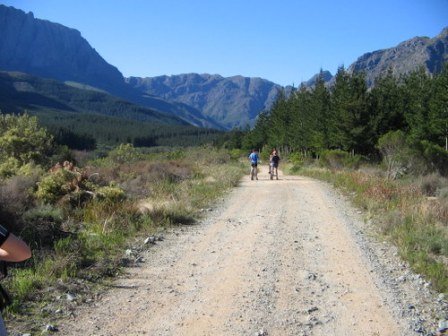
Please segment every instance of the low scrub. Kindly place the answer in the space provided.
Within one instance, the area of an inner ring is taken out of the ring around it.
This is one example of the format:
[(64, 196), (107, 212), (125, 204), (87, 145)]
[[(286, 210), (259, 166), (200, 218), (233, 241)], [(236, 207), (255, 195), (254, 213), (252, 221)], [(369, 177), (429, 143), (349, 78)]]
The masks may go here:
[(332, 169), (340, 169), (345, 168), (354, 169), (358, 168), (361, 162), (362, 158), (361, 156), (352, 154), (341, 150), (327, 150), (320, 153), (320, 164), (325, 167)]
[(419, 141), (411, 138), (402, 131), (390, 131), (381, 137), (378, 142), (377, 148), (381, 153), (383, 157), (383, 162), (386, 167), (388, 179), (396, 179), (406, 175), (427, 175), (432, 173), (436, 173), (444, 176), (448, 176), (448, 152), (443, 148), (435, 144), (425, 140)]
[(48, 293), (43, 289), (56, 286), (62, 293), (74, 283), (73, 278), (81, 278), (93, 281), (116, 274), (120, 267), (126, 263), (123, 253), (136, 236), (152, 234), (169, 225), (192, 225), (202, 215), (203, 210), (227, 190), (238, 183), (243, 173), (243, 168), (235, 156), (226, 151), (209, 148), (199, 148), (158, 153), (137, 151), (131, 145), (123, 145), (112, 151), (109, 156), (85, 162), (84, 167), (78, 167), (69, 162), (58, 164), (46, 172), (40, 170), (40, 176), (16, 176), (3, 180), (0, 185), (1, 214), (9, 214), (8, 221), (17, 223), (15, 231), (33, 248), (33, 258), (22, 265), (14, 265), (6, 282), (6, 286), (13, 296), (14, 302), (8, 309), (9, 314), (16, 314), (41, 305), (47, 300)]

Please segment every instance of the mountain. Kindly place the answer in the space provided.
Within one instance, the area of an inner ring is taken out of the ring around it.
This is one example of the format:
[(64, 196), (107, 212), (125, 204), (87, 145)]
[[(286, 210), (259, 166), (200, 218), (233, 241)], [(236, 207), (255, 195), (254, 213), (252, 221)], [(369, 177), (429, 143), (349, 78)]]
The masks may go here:
[[(294, 88), (283, 87), (264, 79), (239, 76), (228, 77), (206, 74), (187, 74), (146, 78), (135, 77), (125, 78), (118, 69), (105, 61), (81, 35), (79, 31), (51, 22), (34, 18), (32, 13), (27, 13), (0, 4), (0, 70), (21, 72), (40, 77), (54, 79), (73, 87), (118, 97), (112, 99), (132, 105), (139, 105), (167, 118), (168, 122), (173, 121), (165, 115), (175, 116), (195, 126), (223, 129), (253, 125), (259, 113), (270, 108), (277, 97), (278, 90), (285, 90), (286, 94)], [(363, 55), (349, 67), (348, 71), (365, 71), (369, 86), (373, 86), (375, 77), (391, 69), (397, 75), (407, 73), (423, 65), (429, 73), (437, 73), (448, 59), (448, 28), (434, 38), (416, 37), (400, 44), (396, 47), (367, 53)], [(102, 114), (100, 104), (95, 107), (89, 97), (85, 103), (78, 101), (76, 106), (66, 103), (64, 96), (56, 96), (61, 90), (54, 90), (53, 94), (47, 97), (46, 92), (38, 92), (40, 104), (47, 98), (46, 104), (61, 104), (71, 109), (87, 111)], [(25, 94), (19, 90), (16, 95), (17, 84), (7, 91), (16, 98)], [(323, 71), (324, 80), (330, 85), (334, 79), (329, 71)], [(303, 84), (313, 87), (317, 75)], [(143, 115), (132, 114), (139, 120)], [(25, 84), (19, 84), (19, 88), (23, 89)], [(27, 100), (32, 95), (28, 91)]]
[(333, 76), (330, 72), (326, 70), (322, 70), (322, 71), (316, 74), (307, 81), (302, 83), (304, 85), (307, 87), (314, 87), (316, 83), (319, 76), (322, 76), (322, 80), (323, 78), (324, 82), (329, 83), (332, 81), (333, 77)]
[[(238, 76), (226, 78), (216, 75), (205, 75), (191, 74), (167, 77), (143, 78), (135, 78), (125, 79), (119, 70), (105, 61), (81, 35), (79, 31), (46, 20), (36, 19), (32, 13), (26, 13), (12, 7), (0, 6), (0, 70), (21, 72), (40, 77), (55, 79), (79, 88), (107, 93), (133, 103), (180, 118), (195, 126), (222, 129), (228, 129), (253, 123), (259, 113), (270, 107), (280, 86), (263, 79)], [(49, 100), (61, 100), (53, 95)]]
[[(433, 38), (425, 37), (415, 37), (405, 41), (392, 48), (384, 49), (366, 53), (361, 56), (347, 68), (348, 73), (359, 72), (365, 72), (367, 83), (369, 87), (373, 86), (376, 78), (380, 75), (386, 74), (391, 68), (394, 75), (398, 76), (407, 74), (423, 66), (429, 74), (439, 73), (442, 69), (443, 65), (448, 61), (448, 26), (438, 35)], [(323, 71), (324, 80), (330, 87), (333, 83), (335, 78), (327, 71)], [(319, 75), (319, 72), (307, 81), (301, 83), (307, 87), (312, 87), (315, 83)]]
[(27, 74), (15, 72), (0, 72), (0, 110), (7, 112), (21, 112), (25, 110), (35, 111), (52, 110), (62, 113), (67, 112), (100, 114), (119, 118), (172, 125), (187, 125), (188, 123), (178, 117), (166, 114), (133, 104), (124, 100), (110, 95), (100, 90), (84, 89), (78, 87), (74, 87), (55, 80), (45, 79)]
[(415, 37), (399, 44), (395, 47), (367, 53), (358, 58), (348, 69), (349, 72), (365, 72), (367, 81), (369, 86), (373, 85), (375, 78), (391, 69), (395, 75), (399, 75), (406, 74), (422, 66), (427, 70), (427, 72), (432, 74), (440, 72), (444, 63), (448, 61), (448, 26), (440, 34), (433, 38), (425, 37)]
[(259, 113), (270, 108), (274, 101), (281, 86), (267, 80), (259, 78), (250, 78), (241, 76), (223, 77), (219, 75), (197, 74), (192, 73), (179, 75), (146, 78), (132, 77), (126, 79), (127, 83), (144, 93), (160, 97), (190, 106), (202, 112), (202, 114), (212, 119), (227, 129), (249, 125), (253, 125)]
[(62, 81), (66, 80), (88, 84), (105, 90), (109, 92), (124, 86), (123, 76), (116, 68), (105, 61), (89, 44), (81, 35), (79, 31), (45, 20), (35, 19), (32, 12), (27, 14), (12, 7), (0, 5), (0, 63), (0, 69), (10, 71), (19, 71), (43, 77), (56, 79)]
[(78, 149), (91, 149), (95, 142), (102, 145), (116, 145), (129, 142), (137, 146), (194, 146), (212, 142), (221, 135), (221, 131), (204, 128), (196, 128), (178, 117), (162, 113), (140, 106), (110, 95), (100, 90), (85, 89), (77, 83), (74, 87), (52, 79), (45, 79), (27, 74), (15, 72), (0, 72), (0, 112), (21, 112), (25, 111), (29, 114), (38, 116), (40, 124), (47, 128), (55, 137), (59, 143)]
[(136, 104), (161, 112), (176, 116), (196, 126), (220, 128), (219, 124), (204, 116), (192, 107), (181, 104), (168, 102), (159, 97), (145, 95), (126, 84), (123, 76), (119, 70), (105, 61), (90, 45), (81, 35), (79, 31), (48, 21), (34, 18), (33, 13), (26, 13), (12, 7), (0, 5), (0, 66), (0, 70), (21, 72), (45, 78), (55, 79), (76, 86), (94, 90), (99, 89)]

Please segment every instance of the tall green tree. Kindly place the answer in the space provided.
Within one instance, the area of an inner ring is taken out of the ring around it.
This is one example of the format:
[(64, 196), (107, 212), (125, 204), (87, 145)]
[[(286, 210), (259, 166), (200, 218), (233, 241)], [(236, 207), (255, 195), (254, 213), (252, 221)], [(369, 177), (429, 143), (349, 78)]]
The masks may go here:
[(403, 89), (399, 84), (398, 80), (393, 74), (390, 68), (387, 74), (376, 79), (375, 84), (370, 93), (368, 102), (370, 118), (370, 127), (373, 138), (373, 142), (376, 143), (381, 136), (391, 131), (402, 130), (406, 130), (407, 126), (404, 113), (405, 109), (403, 95)]
[(270, 116), (269, 120), (269, 124), (267, 128), (268, 141), (268, 145), (275, 147), (282, 147), (284, 151), (288, 151), (290, 147), (290, 139), (288, 130), (291, 123), (291, 117), (290, 102), (287, 98), (284, 90), (280, 90), (276, 100), (273, 105)]
[(330, 118), (330, 93), (325, 84), (322, 69), (316, 81), (315, 86), (311, 94), (310, 108), (306, 116), (307, 124), (311, 131), (309, 146), (317, 151), (329, 148), (330, 144), (330, 129), (331, 125)]
[(332, 89), (331, 104), (332, 113), (331, 126), (331, 147), (342, 149), (342, 150), (365, 154), (372, 148), (373, 144), (370, 144), (370, 133), (368, 127), (369, 119), (369, 115), (367, 107), (367, 88), (364, 73), (349, 74), (342, 66), (338, 71), (336, 75), (335, 83)]
[(447, 63), (440, 74), (436, 76), (432, 82), (431, 95), (429, 102), (429, 113), (428, 117), (429, 121), (429, 128), (431, 132), (431, 140), (438, 145), (444, 148), (448, 151), (448, 63)]
[(424, 69), (425, 68), (420, 68), (420, 69), (412, 73), (405, 78), (403, 87), (405, 102), (404, 106), (405, 110), (405, 118), (409, 128), (408, 132), (412, 140), (416, 141), (429, 140), (431, 133), (432, 135), (429, 119), (429, 110), (430, 112), (429, 104), (432, 86), (431, 83), (431, 79)]
[(267, 110), (258, 115), (256, 123), (253, 129), (247, 132), (246, 135), (242, 140), (242, 147), (247, 150), (254, 149), (261, 149), (264, 145), (268, 143), (268, 136), (267, 131), (269, 126), (270, 120)]
[(312, 106), (312, 93), (303, 85), (301, 85), (298, 91), (294, 92), (291, 98), (290, 107), (291, 105), (291, 124), (289, 124), (291, 143), (293, 150), (302, 152), (306, 157), (312, 146), (312, 136), (314, 133), (314, 129), (315, 125)]

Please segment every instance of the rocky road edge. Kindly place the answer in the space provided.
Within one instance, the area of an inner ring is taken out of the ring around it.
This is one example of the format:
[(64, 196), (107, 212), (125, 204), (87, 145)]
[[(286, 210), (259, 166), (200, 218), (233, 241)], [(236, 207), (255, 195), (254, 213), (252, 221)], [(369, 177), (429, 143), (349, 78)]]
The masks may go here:
[(366, 261), (366, 265), (370, 265), (371, 269), (366, 269), (371, 275), (376, 285), (381, 291), (391, 308), (396, 319), (403, 321), (403, 325), (408, 325), (411, 330), (403, 331), (403, 335), (408, 335), (409, 332), (419, 335), (431, 336), (438, 335), (444, 335), (443, 331), (448, 327), (448, 298), (446, 294), (439, 293), (432, 288), (431, 283), (421, 275), (413, 272), (409, 264), (401, 259), (397, 248), (378, 234), (373, 220), (364, 220), (366, 214), (351, 205), (349, 199), (338, 191), (331, 188), (325, 182), (319, 182), (326, 188), (329, 195), (336, 201), (335, 206), (348, 210), (345, 214), (349, 228)]

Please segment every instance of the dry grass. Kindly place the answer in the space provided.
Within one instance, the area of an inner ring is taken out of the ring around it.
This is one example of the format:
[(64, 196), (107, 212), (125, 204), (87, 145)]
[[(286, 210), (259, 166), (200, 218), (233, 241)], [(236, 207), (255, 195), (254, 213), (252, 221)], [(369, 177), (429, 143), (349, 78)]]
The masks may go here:
[[(123, 251), (136, 236), (151, 234), (169, 225), (189, 225), (194, 223), (201, 214), (201, 209), (208, 205), (237, 183), (242, 175), (242, 166), (231, 160), (228, 153), (207, 148), (176, 152), (149, 154), (145, 157), (138, 155), (129, 162), (118, 163), (108, 158), (89, 163), (83, 170), (88, 186), (97, 191), (111, 186), (125, 189), (127, 198), (92, 198), (83, 203), (73, 204), (42, 205), (33, 209), (33, 199), (29, 199), (28, 189), (36, 181), (17, 177), (0, 186), (0, 200), (11, 210), (15, 207), (30, 206), (29, 210), (17, 216), (28, 224), (26, 234), (34, 249), (34, 258), (29, 264), (32, 268), (15, 270), (15, 275), (8, 285), (18, 300), (27, 301), (35, 299), (39, 306), (46, 296), (40, 289), (75, 277), (94, 279), (115, 274), (123, 259)], [(9, 312), (16, 312), (20, 310), (21, 303), (16, 301)]]

